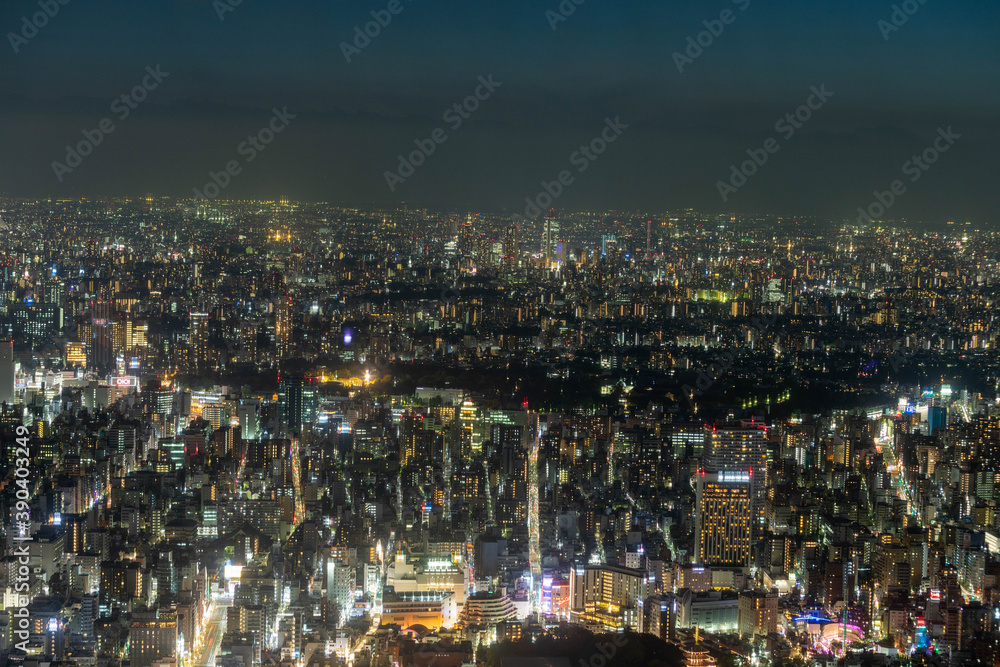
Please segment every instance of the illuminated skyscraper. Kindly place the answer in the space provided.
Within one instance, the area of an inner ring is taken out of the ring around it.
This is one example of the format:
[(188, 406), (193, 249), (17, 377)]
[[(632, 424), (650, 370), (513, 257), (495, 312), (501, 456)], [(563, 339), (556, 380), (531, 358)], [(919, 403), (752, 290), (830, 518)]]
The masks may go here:
[(275, 341), (277, 346), (279, 359), (284, 358), (288, 355), (291, 340), (292, 326), (291, 299), (290, 295), (283, 294), (277, 298), (275, 306)]
[[(135, 667), (148, 667), (154, 662), (161, 658), (175, 656), (178, 642), (176, 614), (172, 612), (155, 612), (137, 613), (131, 623), (129, 634), (129, 654), (131, 665)], [(188, 641), (193, 643), (193, 638)]]
[(543, 224), (541, 248), (541, 253), (547, 265), (558, 258), (560, 225), (557, 219), (547, 217), (543, 219)]
[(112, 370), (115, 362), (112, 337), (112, 309), (111, 304), (99, 301), (91, 304), (90, 313), (91, 365), (99, 371), (104, 372)]
[(767, 432), (764, 425), (747, 422), (737, 424), (715, 427), (709, 435), (705, 457), (706, 468), (712, 472), (739, 471), (752, 473), (751, 486), (753, 505), (752, 509), (758, 521), (762, 521), (764, 508), (767, 473)]
[(517, 225), (512, 223), (505, 228), (502, 243), (503, 267), (509, 270), (518, 267), (520, 251), (520, 231)]
[(751, 474), (747, 472), (735, 472), (726, 471), (718, 473), (703, 473), (696, 477), (695, 534), (696, 559), (700, 564), (739, 567), (749, 566), (751, 553)]
[(11, 405), (14, 401), (15, 370), (14, 366), (13, 343), (12, 339), (0, 340), (0, 403), (6, 402)]
[(207, 352), (208, 348), (209, 327), (208, 314), (200, 312), (190, 312), (190, 319), (189, 343), (190, 351), (190, 364), (192, 368), (199, 370), (206, 370), (208, 366)]
[(290, 432), (297, 434), (302, 432), (303, 426), (315, 423), (317, 414), (318, 402), (318, 394), (316, 385), (312, 379), (301, 375), (294, 376), (283, 376), (279, 378), (279, 418), (288, 428)]

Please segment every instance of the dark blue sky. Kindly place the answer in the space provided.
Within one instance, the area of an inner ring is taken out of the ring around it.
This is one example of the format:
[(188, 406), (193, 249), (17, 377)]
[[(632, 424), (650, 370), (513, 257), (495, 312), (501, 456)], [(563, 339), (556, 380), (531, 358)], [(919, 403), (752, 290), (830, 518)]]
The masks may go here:
[[(966, 221), (987, 225), (997, 222), (1000, 89), (1000, 4), (984, 0), (927, 0), (887, 42), (876, 24), (891, 17), (893, 3), (874, 0), (753, 0), (698, 2), (587, 0), (553, 32), (544, 13), (559, 1), (505, 0), (501, 2), (401, 0), (404, 10), (348, 65), (339, 45), (388, 2), (244, 1), (220, 21), (210, 0), (71, 0), (15, 54), (6, 34), (21, 31), (21, 17), (39, 11), (37, 0), (4, 0), (0, 11), (0, 192), (14, 196), (153, 194), (187, 196), (237, 155), (240, 142), (266, 124), (275, 105), (297, 115), (288, 128), (233, 180), (224, 197), (287, 197), (335, 202), (522, 208), (544, 181), (571, 167), (571, 153), (600, 134), (605, 118), (619, 116), (630, 128), (566, 189), (556, 206), (759, 211), (851, 217), (902, 174), (903, 162), (933, 143), (938, 127), (950, 126), (963, 137), (902, 196), (885, 217)], [(491, 74), (503, 84), (406, 182), (390, 193), (383, 173), (443, 122), (442, 112), (474, 91), (479, 76)], [(742, 187), (723, 203), (716, 184), (775, 132), (775, 122), (807, 100), (810, 87), (824, 84), (835, 95)], [(72, 172), (59, 183), (51, 165), (110, 113), (113, 99), (141, 82), (147, 65), (158, 65), (171, 75)], [(736, 19), (680, 74), (672, 55), (728, 7)]]

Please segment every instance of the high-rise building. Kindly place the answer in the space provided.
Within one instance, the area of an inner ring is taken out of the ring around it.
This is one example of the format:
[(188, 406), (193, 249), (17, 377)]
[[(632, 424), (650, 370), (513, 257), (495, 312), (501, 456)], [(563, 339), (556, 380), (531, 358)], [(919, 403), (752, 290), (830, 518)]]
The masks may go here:
[(638, 627), (639, 602), (648, 596), (649, 588), (645, 569), (641, 570), (611, 565), (595, 565), (581, 566), (577, 565), (570, 571), (569, 602), (572, 620), (580, 622), (595, 622), (599, 620), (606, 625), (621, 627), (629, 626)]
[(277, 347), (279, 359), (284, 358), (288, 355), (291, 341), (292, 327), (291, 296), (287, 294), (283, 294), (276, 299), (275, 308), (275, 340)]
[(504, 267), (509, 270), (517, 267), (519, 262), (520, 248), (520, 234), (518, 226), (512, 223), (505, 228), (502, 243), (502, 254), (503, 258), (502, 262)]
[(301, 433), (303, 426), (314, 424), (316, 420), (318, 405), (318, 394), (314, 379), (299, 375), (292, 376), (281, 376), (279, 380), (278, 402), (279, 418), (292, 433)]
[(558, 259), (558, 255), (560, 250), (560, 244), (559, 240), (560, 226), (559, 220), (553, 218), (545, 217), (543, 220), (543, 225), (541, 247), (541, 255), (547, 264)]
[(12, 320), (14, 335), (20, 339), (36, 344), (48, 338), (61, 335), (63, 325), (63, 309), (59, 306), (31, 301), (16, 304), (8, 309)]
[[(106, 372), (112, 370), (115, 362), (112, 339), (112, 323), (113, 319), (111, 304), (104, 302), (98, 301), (91, 304), (90, 311), (89, 332), (91, 359), (89, 364), (100, 372)], [(81, 328), (81, 337), (87, 333), (87, 329)], [(81, 342), (88, 342), (86, 339)]]
[(245, 400), (240, 403), (237, 409), (238, 418), (241, 429), (241, 438), (244, 440), (256, 440), (261, 436), (260, 422), (258, 412), (259, 401), (254, 401)]
[(751, 473), (742, 471), (725, 471), (717, 473), (701, 473), (696, 477), (695, 534), (696, 559), (700, 564), (739, 567), (748, 567), (751, 555), (751, 536), (752, 532), (751, 511), (752, 504), (751, 489)]
[(190, 353), (190, 364), (193, 369), (200, 370), (206, 370), (208, 367), (208, 360), (207, 353), (208, 349), (209, 327), (209, 317), (208, 313), (198, 312), (191, 311), (190, 316), (189, 345)]
[(13, 339), (0, 340), (0, 403), (6, 403), (10, 404), (14, 403), (15, 372), (13, 348)]
[(132, 667), (149, 667), (155, 662), (162, 658), (174, 656), (177, 649), (177, 624), (175, 612), (167, 611), (156, 611), (152, 612), (138, 612), (134, 614), (129, 633), (129, 656)]
[(778, 608), (778, 595), (776, 590), (771, 592), (759, 591), (742, 591), (739, 595), (738, 620), (738, 630), (740, 635), (744, 637), (751, 637), (759, 635), (765, 636), (777, 632)]
[(80, 342), (71, 342), (66, 345), (65, 360), (66, 366), (79, 366), (86, 369), (87, 365), (87, 344)]
[(757, 523), (763, 521), (767, 478), (767, 433), (765, 425), (745, 421), (737, 424), (714, 427), (709, 435), (705, 457), (706, 469), (711, 472), (751, 472), (752, 510)]

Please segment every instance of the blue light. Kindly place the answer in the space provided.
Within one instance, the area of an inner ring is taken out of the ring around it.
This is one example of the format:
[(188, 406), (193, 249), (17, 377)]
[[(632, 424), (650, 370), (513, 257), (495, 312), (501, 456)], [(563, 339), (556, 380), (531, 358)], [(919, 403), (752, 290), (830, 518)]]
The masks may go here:
[(794, 623), (829, 623), (832, 621), (828, 618), (811, 615), (807, 615), (805, 616), (801, 616), (794, 619)]

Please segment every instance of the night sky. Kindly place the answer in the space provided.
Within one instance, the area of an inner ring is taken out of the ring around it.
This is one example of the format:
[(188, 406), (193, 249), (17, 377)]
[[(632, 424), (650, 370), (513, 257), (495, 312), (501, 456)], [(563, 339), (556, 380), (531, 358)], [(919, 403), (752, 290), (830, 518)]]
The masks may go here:
[[(886, 39), (878, 21), (891, 21), (894, 3), (875, 0), (720, 0), (705, 2), (586, 0), (553, 31), (546, 10), (558, 12), (559, 1), (398, 0), (403, 10), (348, 64), (341, 47), (389, 0), (345, 2), (245, 0), (219, 19), (218, 1), (70, 0), (14, 53), (10, 33), (22, 33), (22, 18), (40, 12), (38, 0), (3, 0), (0, 9), (0, 193), (11, 196), (188, 195), (233, 159), (242, 166), (221, 197), (287, 198), (361, 204), (524, 209), (525, 201), (565, 169), (575, 176), (554, 206), (668, 210), (691, 207), (711, 212), (809, 214), (852, 220), (897, 178), (907, 185), (885, 218), (968, 221), (988, 227), (998, 222), (1000, 134), (1000, 2), (986, 0), (908, 0), (912, 16)], [(394, 193), (387, 186), (385, 173), (438, 127), (448, 138)], [(773, 136), (781, 148), (724, 203), (716, 184)], [(52, 165), (106, 117), (116, 126), (72, 172), (57, 178)], [(251, 163), (237, 149), (247, 136), (267, 126), (275, 106), (297, 116)], [(949, 127), (961, 137), (914, 183), (904, 174), (903, 165)], [(582, 174), (570, 160), (575, 150), (599, 136), (608, 117), (629, 126)], [(148, 65), (170, 74), (123, 121), (110, 109), (115, 99), (143, 82)], [(476, 90), (480, 75), (503, 84), (454, 131), (441, 115)], [(823, 85), (833, 94), (791, 138), (785, 139), (774, 125)], [(734, 20), (680, 73), (674, 56), (727, 9)]]

